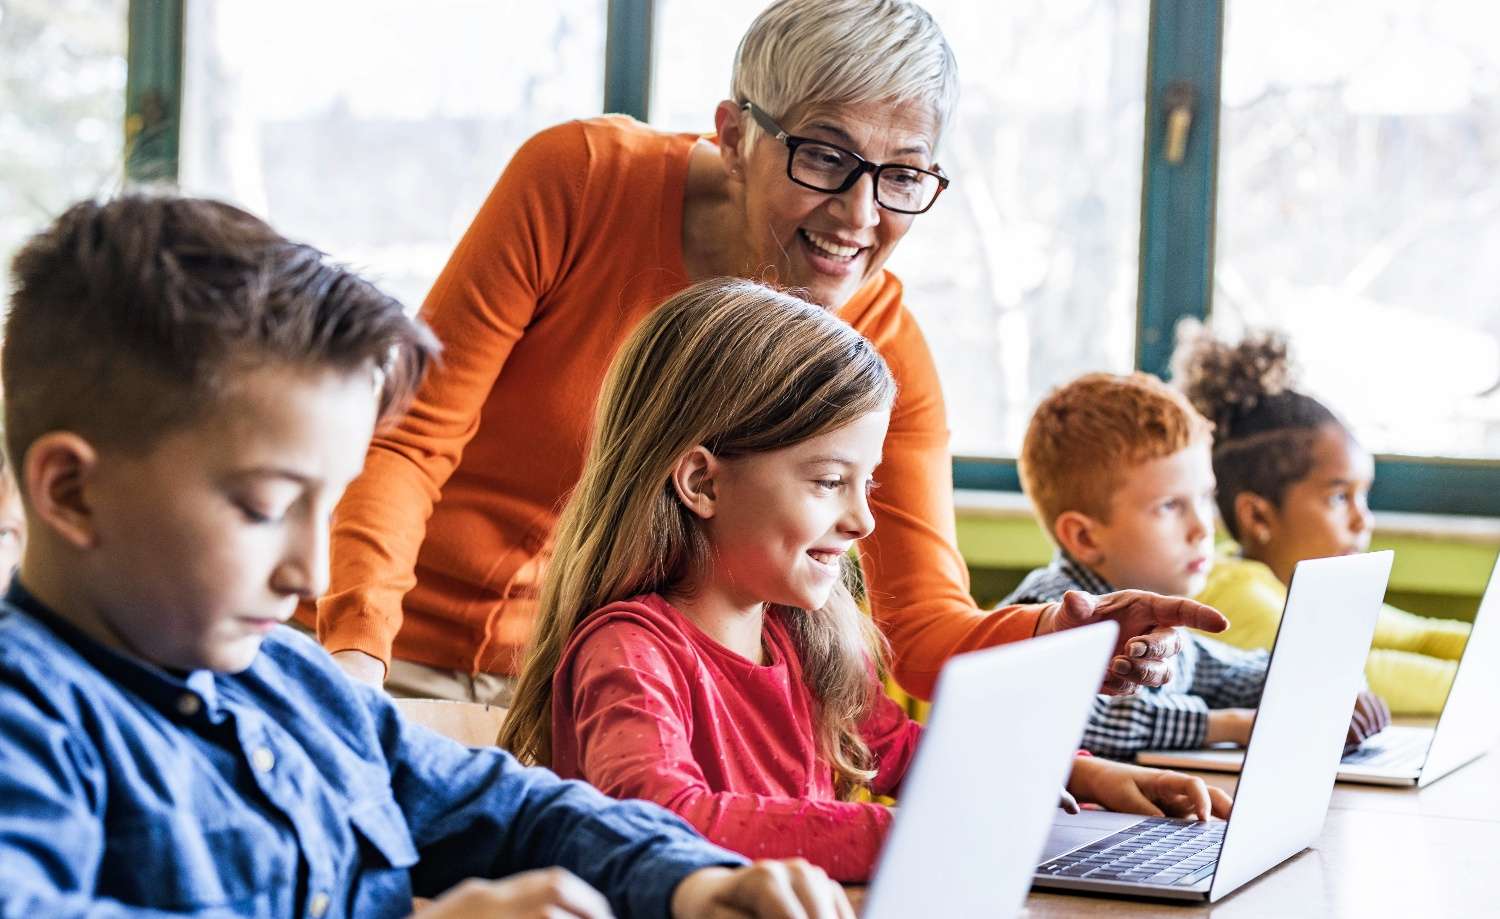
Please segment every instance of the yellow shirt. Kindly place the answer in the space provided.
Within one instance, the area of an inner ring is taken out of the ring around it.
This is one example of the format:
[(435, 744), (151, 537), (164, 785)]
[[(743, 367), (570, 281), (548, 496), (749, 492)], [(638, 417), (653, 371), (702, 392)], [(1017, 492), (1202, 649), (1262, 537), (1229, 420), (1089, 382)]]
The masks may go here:
[[(1417, 616), (1385, 605), (1378, 619), (1365, 674), (1372, 690), (1384, 699), (1396, 715), (1431, 715), (1441, 711), (1472, 626), (1463, 622)], [(1275, 638), (1286, 597), (1286, 589), (1265, 564), (1232, 556), (1220, 556), (1211, 571), (1206, 586), (1195, 599), (1219, 609), (1231, 622), (1228, 630), (1211, 637), (1243, 649), (1270, 648)]]

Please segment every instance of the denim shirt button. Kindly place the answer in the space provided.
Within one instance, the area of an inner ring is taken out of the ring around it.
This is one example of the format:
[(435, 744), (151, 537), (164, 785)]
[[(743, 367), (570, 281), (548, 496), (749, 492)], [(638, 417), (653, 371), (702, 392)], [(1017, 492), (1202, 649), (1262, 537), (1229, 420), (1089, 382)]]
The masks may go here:
[(257, 772), (264, 773), (270, 772), (275, 764), (275, 757), (271, 750), (265, 747), (261, 747), (254, 750), (251, 755), (251, 763), (253, 767)]
[(191, 717), (199, 713), (202, 707), (202, 703), (198, 696), (192, 693), (185, 693), (176, 700), (176, 709), (179, 714), (185, 717)]
[(308, 912), (312, 919), (320, 919), (326, 912), (330, 904), (330, 898), (328, 894), (320, 891), (313, 895), (309, 903)]

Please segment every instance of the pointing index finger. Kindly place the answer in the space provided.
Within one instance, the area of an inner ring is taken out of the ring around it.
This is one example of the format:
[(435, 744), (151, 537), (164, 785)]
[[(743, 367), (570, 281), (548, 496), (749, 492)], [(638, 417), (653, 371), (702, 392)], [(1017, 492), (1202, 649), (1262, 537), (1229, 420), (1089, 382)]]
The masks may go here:
[(1156, 622), (1159, 627), (1183, 626), (1209, 632), (1221, 632), (1228, 628), (1229, 622), (1225, 616), (1214, 608), (1190, 599), (1181, 597), (1153, 596), (1148, 600), (1143, 599), (1137, 602), (1149, 602)]

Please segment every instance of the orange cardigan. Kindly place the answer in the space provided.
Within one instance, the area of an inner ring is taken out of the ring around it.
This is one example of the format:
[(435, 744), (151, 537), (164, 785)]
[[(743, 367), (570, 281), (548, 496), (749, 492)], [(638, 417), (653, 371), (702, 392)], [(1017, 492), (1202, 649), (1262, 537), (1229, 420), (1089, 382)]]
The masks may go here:
[[(690, 283), (682, 256), (683, 204), (689, 156), (698, 135), (661, 133), (620, 115), (558, 125), (529, 140), (512, 159), (433, 287), (421, 313), (444, 344), (444, 355), (404, 418), (374, 439), (361, 475), (346, 492), (333, 517), (330, 592), (300, 614), (330, 651), (352, 649), (453, 670), (513, 674), (520, 667), (557, 511), (580, 473), (595, 402), (607, 365), (626, 335), (653, 306)], [(875, 531), (859, 549), (874, 614), (893, 645), (896, 677), (909, 692), (926, 698), (943, 662), (956, 652), (1030, 637), (1039, 610), (1028, 606), (983, 614), (968, 595), (968, 572), (956, 546), (946, 414), (932, 357), (892, 275), (884, 273), (863, 286), (838, 313), (880, 349), (899, 384), (874, 501)]]

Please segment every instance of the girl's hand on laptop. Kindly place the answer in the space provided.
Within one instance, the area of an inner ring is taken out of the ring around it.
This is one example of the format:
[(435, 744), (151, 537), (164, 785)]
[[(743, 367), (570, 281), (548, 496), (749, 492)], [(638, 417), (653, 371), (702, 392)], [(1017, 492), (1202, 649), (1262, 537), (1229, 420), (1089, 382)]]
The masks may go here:
[(823, 871), (802, 859), (758, 861), (745, 868), (705, 868), (690, 874), (679, 883), (671, 902), (673, 919), (730, 919), (734, 917), (755, 917), (759, 919), (855, 919), (855, 913), (841, 885), (829, 879)]
[(1232, 798), (1222, 789), (1207, 784), (1200, 778), (1182, 773), (1116, 762), (1096, 757), (1076, 756), (1067, 788), (1081, 800), (1096, 804), (1110, 811), (1156, 816), (1205, 819), (1212, 817), (1228, 818), (1232, 805)]
[(1220, 632), (1228, 627), (1228, 620), (1213, 608), (1186, 598), (1166, 596), (1139, 590), (1124, 590), (1097, 597), (1081, 591), (1068, 591), (1060, 601), (1047, 605), (1039, 618), (1035, 634), (1040, 635), (1111, 619), (1119, 624), (1119, 636), (1115, 652), (1100, 691), (1114, 695), (1130, 694), (1139, 686), (1162, 686), (1170, 679), (1170, 670), (1164, 660), (1177, 653), (1181, 646), (1175, 627), (1184, 626), (1210, 632)]
[(1358, 695), (1346, 738), (1344, 752), (1348, 753), (1359, 747), (1365, 740), (1381, 731), (1390, 724), (1391, 713), (1385, 702), (1377, 695), (1368, 689), (1361, 691)]

